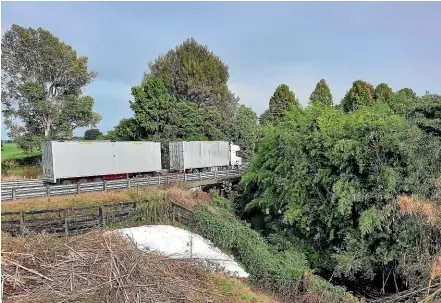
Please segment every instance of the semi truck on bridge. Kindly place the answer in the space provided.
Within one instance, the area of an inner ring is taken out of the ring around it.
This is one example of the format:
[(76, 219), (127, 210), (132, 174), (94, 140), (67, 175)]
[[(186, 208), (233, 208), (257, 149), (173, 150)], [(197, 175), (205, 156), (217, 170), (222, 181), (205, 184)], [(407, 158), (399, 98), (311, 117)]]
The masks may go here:
[(54, 184), (63, 184), (96, 182), (106, 180), (171, 174), (216, 171), (239, 168), (242, 166), (242, 160), (237, 154), (241, 148), (228, 141), (176, 141), (168, 143), (170, 162), (169, 167), (163, 168), (161, 164), (162, 155), (161, 150), (161, 143), (146, 141), (42, 141), (43, 180), (47, 183)]

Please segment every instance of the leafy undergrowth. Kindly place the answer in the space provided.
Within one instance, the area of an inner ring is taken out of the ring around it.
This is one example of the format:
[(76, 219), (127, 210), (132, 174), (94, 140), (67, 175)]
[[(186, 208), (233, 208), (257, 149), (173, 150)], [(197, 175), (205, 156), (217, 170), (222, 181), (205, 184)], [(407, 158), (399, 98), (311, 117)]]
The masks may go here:
[(246, 282), (220, 274), (213, 275), (202, 269), (179, 260), (174, 260), (155, 254), (141, 252), (113, 233), (107, 233), (102, 230), (97, 230), (82, 236), (57, 238), (42, 234), (37, 236), (17, 237), (2, 236), (2, 279), (4, 283), (3, 302), (58, 302), (63, 301), (74, 302), (137, 302), (142, 299), (153, 302), (208, 302), (243, 303), (247, 302), (264, 303), (278, 302), (276, 300), (250, 288)]
[(355, 302), (359, 301), (341, 287), (334, 286), (318, 276), (312, 274), (304, 254), (293, 249), (283, 252), (279, 252), (271, 246), (255, 231), (245, 225), (236, 218), (225, 202), (221, 203), (222, 198), (216, 196), (214, 200), (217, 207), (203, 205), (196, 207), (192, 213), (192, 227), (197, 233), (210, 240), (221, 249), (230, 251), (250, 275), (250, 280), (253, 284), (269, 291), (278, 293), (288, 300), (299, 300), (307, 294), (312, 301), (316, 297), (323, 302)]
[(8, 201), (2, 202), (2, 212), (10, 212), (32, 210), (38, 210), (90, 206), (123, 202), (132, 200), (141, 201), (147, 201), (164, 197), (168, 200), (175, 202), (189, 209), (193, 209), (196, 205), (203, 204), (212, 204), (211, 200), (207, 193), (199, 191), (191, 191), (180, 188), (176, 186), (166, 188), (162, 186), (160, 187), (149, 187), (145, 188), (103, 192), (87, 193), (76, 195), (43, 197), (28, 199), (22, 199), (14, 201)]

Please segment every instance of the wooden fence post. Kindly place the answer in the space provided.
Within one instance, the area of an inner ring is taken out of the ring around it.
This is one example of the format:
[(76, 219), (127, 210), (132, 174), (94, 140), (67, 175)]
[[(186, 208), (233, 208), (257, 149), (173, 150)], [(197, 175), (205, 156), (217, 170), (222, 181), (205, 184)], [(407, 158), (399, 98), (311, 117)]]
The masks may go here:
[(107, 180), (104, 179), (103, 182), (103, 191), (107, 191)]
[(105, 218), (105, 214), (104, 210), (102, 206), (99, 206), (98, 211), (99, 221), (99, 225), (101, 226), (105, 226), (106, 222)]
[(20, 233), (23, 235), (25, 231), (25, 219), (24, 212), (20, 212)]
[(226, 175), (228, 179), (229, 176), (229, 172), (231, 171), (227, 170)]
[(217, 170), (215, 170), (214, 173), (214, 178), (217, 179)]
[(69, 209), (65, 209), (64, 215), (65, 217), (64, 227), (65, 229), (65, 235), (68, 236), (69, 234), (69, 228), (68, 224), (69, 218)]
[(14, 188), (12, 188), (12, 200), (16, 200), (16, 189)]
[(81, 183), (78, 182), (77, 185), (77, 194), (80, 194), (81, 192)]
[(202, 178), (202, 172), (199, 172), (199, 179), (201, 182)]
[(130, 178), (126, 179), (128, 180), (127, 183), (127, 188), (130, 188), (131, 186)]
[(48, 183), (46, 186), (47, 196), (51, 197), (50, 196), (50, 186)]
[(169, 184), (169, 175), (166, 176), (166, 182), (168, 186)]

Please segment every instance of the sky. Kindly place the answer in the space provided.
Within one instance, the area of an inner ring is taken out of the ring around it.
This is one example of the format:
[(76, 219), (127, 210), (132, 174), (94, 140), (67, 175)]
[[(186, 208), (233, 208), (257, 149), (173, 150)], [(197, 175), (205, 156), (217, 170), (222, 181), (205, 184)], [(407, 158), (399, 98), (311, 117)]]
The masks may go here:
[[(375, 85), (386, 81), (395, 91), (408, 86), (420, 95), (426, 92), (441, 93), (441, 2), (1, 2), (1, 35), (14, 24), (32, 28), (42, 27), (50, 31), (65, 43), (72, 46), (80, 56), (87, 56), (89, 69), (98, 72), (97, 79), (85, 89), (84, 94), (95, 98), (95, 110), (104, 117), (97, 127), (105, 133), (116, 125), (120, 119), (133, 116), (129, 104), (131, 87), (140, 83), (143, 73), (148, 70), (148, 63), (190, 37), (207, 46), (229, 66), (229, 87), (240, 98), (240, 102), (254, 109), (259, 115), (268, 108), (269, 99), (278, 85), (287, 84), (304, 106), (308, 103), (310, 95), (318, 81), (323, 78), (327, 81), (334, 98), (334, 103), (338, 103), (355, 80), (362, 79)], [(2, 139), (8, 137), (2, 122)], [(75, 135), (84, 135), (84, 129), (77, 129)]]

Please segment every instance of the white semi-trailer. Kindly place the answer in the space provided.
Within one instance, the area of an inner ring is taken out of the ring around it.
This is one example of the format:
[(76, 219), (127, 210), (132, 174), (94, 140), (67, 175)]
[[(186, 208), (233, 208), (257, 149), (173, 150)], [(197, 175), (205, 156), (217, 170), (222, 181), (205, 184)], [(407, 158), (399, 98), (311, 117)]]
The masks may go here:
[(175, 142), (169, 142), (170, 167), (170, 171), (200, 172), (218, 170), (223, 170), (231, 168), (239, 168), (242, 164), (242, 159), (235, 154), (240, 151), (240, 147), (227, 141), (177, 141)]
[(44, 141), (42, 144), (43, 178), (45, 182), (66, 184), (80, 182), (101, 181), (104, 179), (112, 179), (125, 178), (137, 175), (141, 176), (154, 174), (161, 171), (161, 150), (160, 143), (156, 142), (139, 141), (127, 142), (95, 141)]

